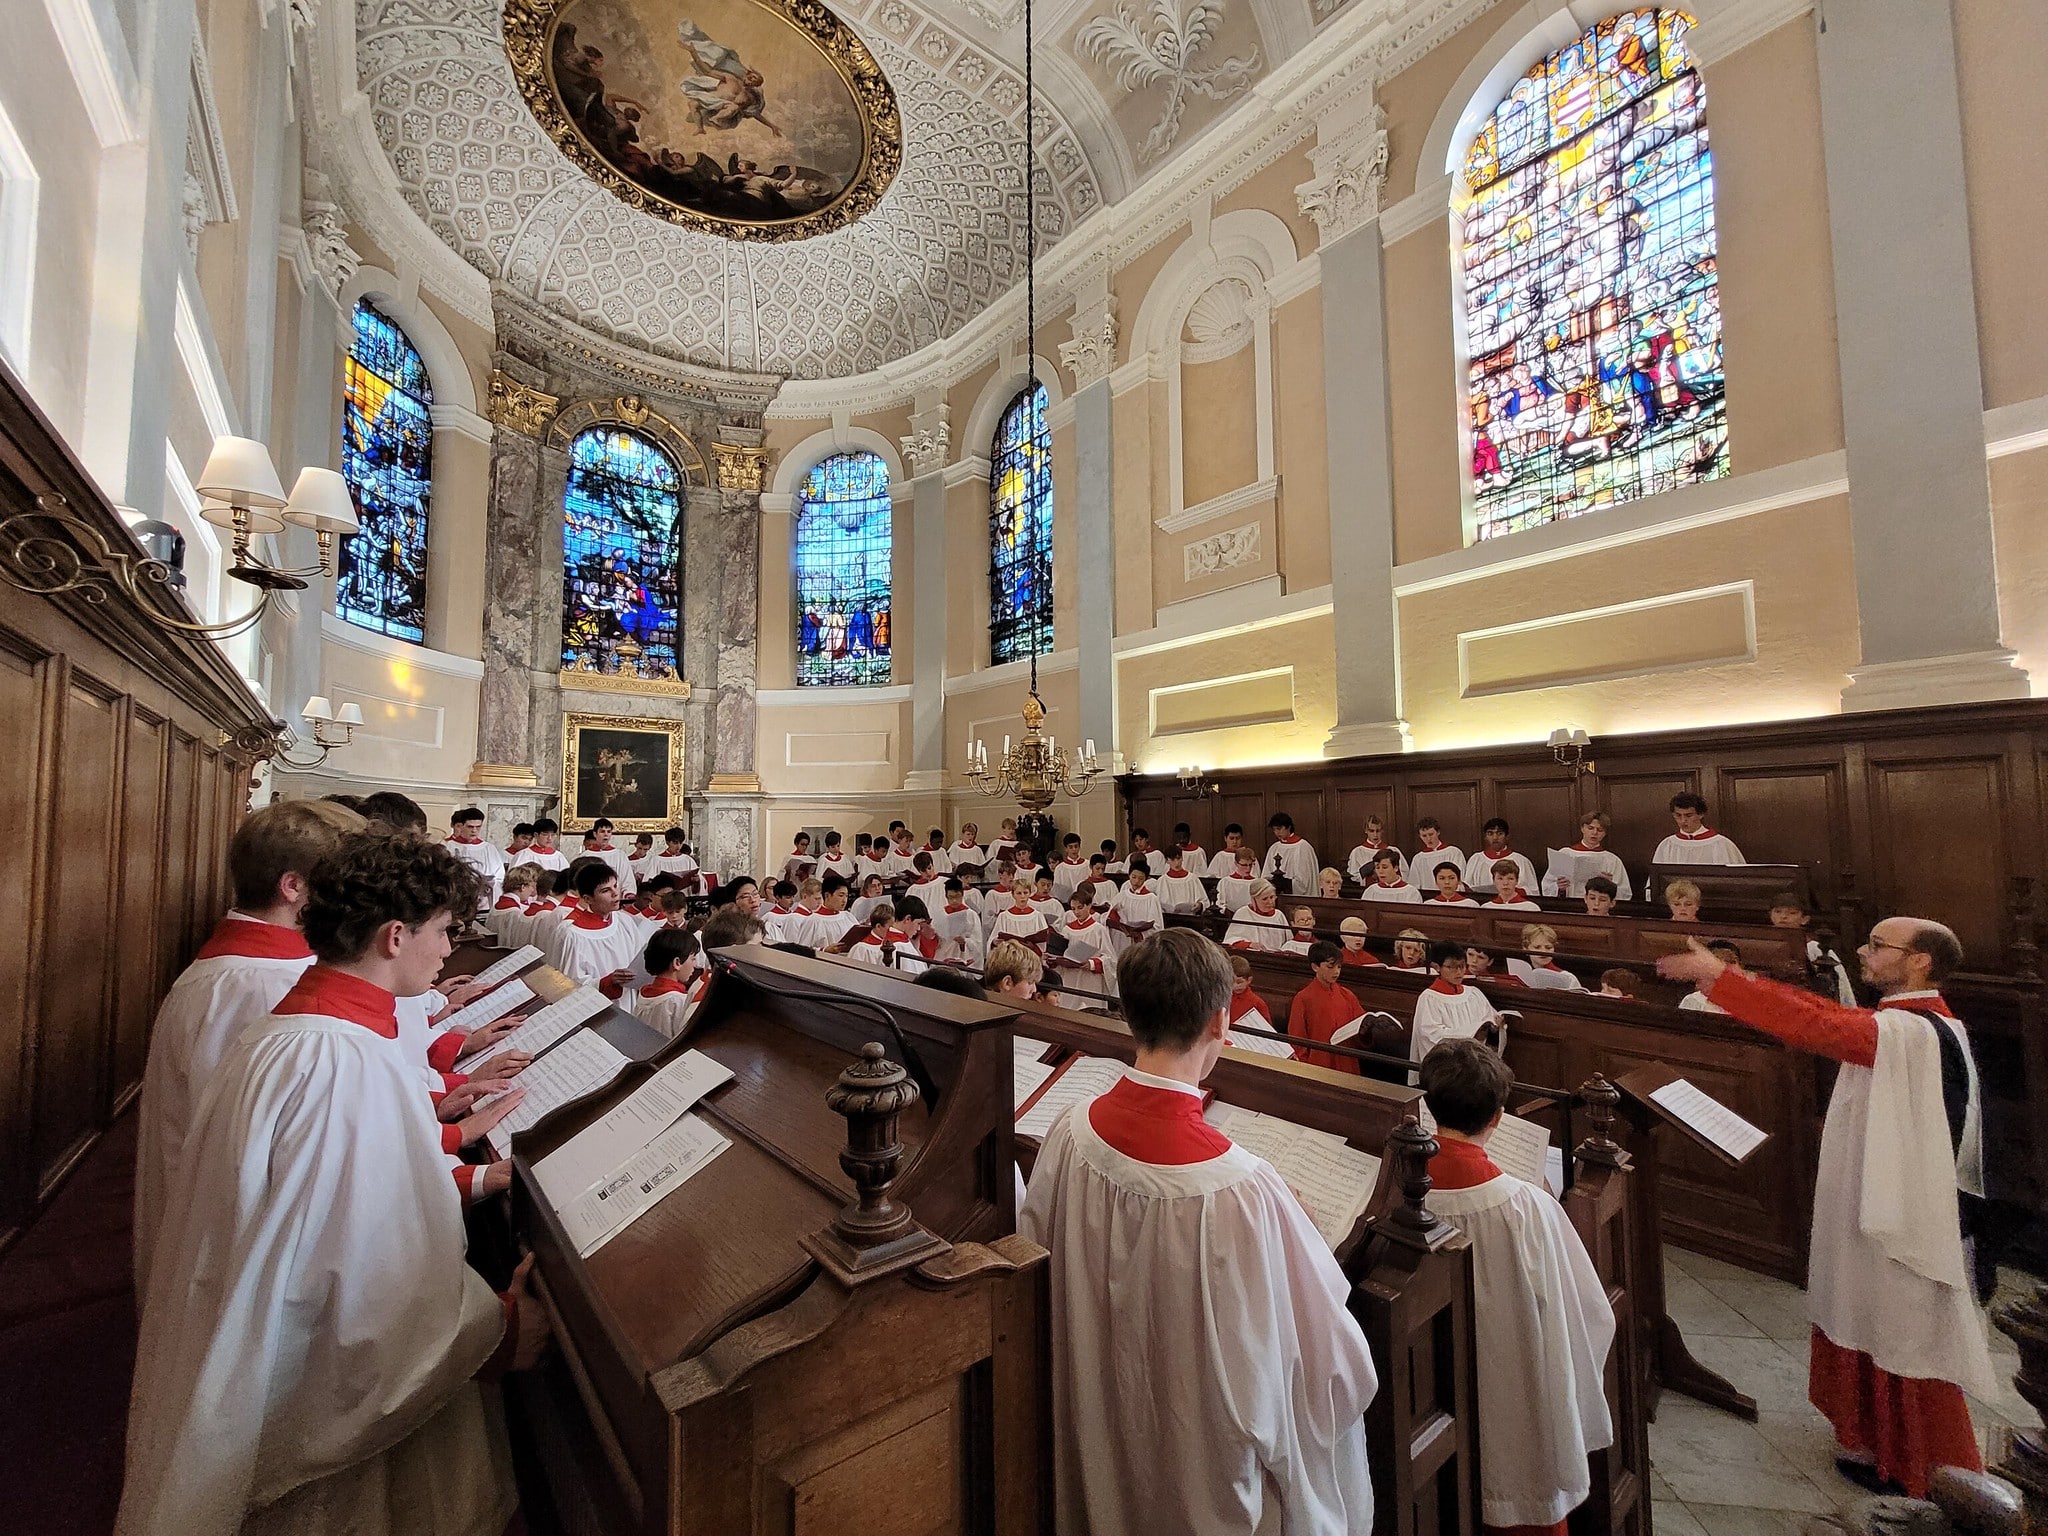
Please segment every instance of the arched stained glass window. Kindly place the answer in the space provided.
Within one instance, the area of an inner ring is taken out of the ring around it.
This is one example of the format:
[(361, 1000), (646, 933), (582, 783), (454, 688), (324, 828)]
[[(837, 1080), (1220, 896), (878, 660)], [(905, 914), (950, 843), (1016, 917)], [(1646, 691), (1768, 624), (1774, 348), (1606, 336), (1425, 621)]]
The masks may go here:
[(797, 627), (796, 681), (799, 686), (888, 684), (891, 677), (892, 518), (887, 464), (873, 452), (850, 452), (830, 457), (812, 468), (799, 493), (794, 539)]
[(1003, 413), (991, 447), (990, 575), (990, 658), (993, 665), (1050, 652), (1053, 645), (1052, 562), (1052, 490), (1050, 444), (1046, 426), (1047, 394), (1042, 384), (1022, 390)]
[(432, 395), (422, 359), (402, 330), (366, 299), (357, 301), (353, 315), (354, 340), (345, 360), (341, 468), (353, 496), (360, 530), (342, 544), (338, 564), (335, 611), (344, 621), (402, 640), (424, 642), (432, 434)]
[(1704, 87), (1684, 42), (1692, 20), (1676, 10), (1638, 9), (1601, 22), (1527, 72), (1484, 124), (1469, 148), (1462, 175), (1469, 444), (1477, 539), (1495, 536), (1729, 474), (1711, 163), (1704, 118)]
[(654, 443), (620, 427), (595, 427), (582, 433), (572, 442), (564, 503), (564, 625), (562, 664), (566, 667), (581, 661), (601, 671), (612, 671), (619, 660), (638, 657), (642, 669), (659, 666), (679, 670), (677, 651), (680, 477), (672, 460)]

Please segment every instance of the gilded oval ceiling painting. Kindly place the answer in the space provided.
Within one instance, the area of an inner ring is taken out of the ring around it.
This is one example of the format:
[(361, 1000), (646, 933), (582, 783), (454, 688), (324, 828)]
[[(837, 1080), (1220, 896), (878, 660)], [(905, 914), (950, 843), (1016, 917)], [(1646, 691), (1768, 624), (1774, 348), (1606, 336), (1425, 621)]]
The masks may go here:
[(794, 241), (843, 227), (875, 207), (901, 162), (901, 121), (893, 91), (871, 53), (842, 21), (817, 0), (507, 0), (504, 16), (508, 52), (526, 102), (557, 145), (590, 176), (633, 207), (687, 228), (743, 240)]

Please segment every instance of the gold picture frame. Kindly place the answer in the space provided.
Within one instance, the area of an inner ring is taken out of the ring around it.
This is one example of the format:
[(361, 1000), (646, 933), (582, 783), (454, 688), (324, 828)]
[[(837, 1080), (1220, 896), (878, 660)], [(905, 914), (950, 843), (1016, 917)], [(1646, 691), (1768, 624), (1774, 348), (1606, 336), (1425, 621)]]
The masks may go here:
[(585, 832), (600, 817), (608, 817), (618, 832), (659, 832), (684, 822), (685, 728), (682, 720), (567, 712), (563, 713), (562, 826), (566, 832)]
[[(504, 0), (502, 19), (507, 54), (524, 100), (548, 136), (578, 168), (629, 206), (680, 227), (736, 240), (778, 243), (805, 239), (843, 229), (875, 208), (902, 165), (902, 121), (897, 98), (880, 65), (860, 37), (820, 0), (708, 0), (707, 14), (734, 7), (759, 7), (809, 42), (844, 86), (861, 123), (862, 139), (858, 160), (830, 201), (815, 207), (777, 205), (774, 214), (709, 210), (657, 189), (646, 166), (636, 175), (602, 151), (572, 113), (553, 76), (554, 54), (564, 14), (577, 10), (584, 0)], [(625, 104), (638, 111), (645, 104), (634, 100)]]

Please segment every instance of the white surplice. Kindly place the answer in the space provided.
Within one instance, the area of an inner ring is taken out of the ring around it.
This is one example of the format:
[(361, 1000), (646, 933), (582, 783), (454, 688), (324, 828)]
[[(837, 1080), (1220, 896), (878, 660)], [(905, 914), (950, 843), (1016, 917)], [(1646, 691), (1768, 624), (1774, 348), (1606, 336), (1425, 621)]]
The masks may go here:
[(508, 1467), (474, 1376), (499, 1346), (507, 1322), (499, 1297), (466, 1263), (461, 1203), (440, 1150), (439, 1126), (396, 1042), (351, 1019), (308, 1013), (268, 1017), (223, 1059), (191, 1133), (174, 1185), (143, 1305), (117, 1536), (225, 1536), (272, 1532), (314, 1536), (498, 1536), (514, 1505)]
[(1281, 950), (1293, 936), (1288, 920), (1277, 911), (1270, 914), (1260, 914), (1249, 904), (1235, 911), (1221, 943), (1228, 947), (1242, 942), (1253, 949)]
[(1171, 912), (1196, 912), (1204, 910), (1210, 904), (1207, 891), (1200, 878), (1190, 873), (1177, 877), (1170, 873), (1153, 887), (1165, 910)]
[(930, 918), (932, 930), (939, 938), (938, 960), (955, 962), (977, 968), (984, 964), (985, 948), (981, 919), (970, 906), (963, 903), (958, 909), (942, 906)]
[(595, 914), (578, 912), (551, 928), (545, 941), (547, 962), (578, 984), (593, 984), (616, 971), (632, 968), (644, 952), (647, 941), (663, 924), (622, 910), (614, 910), (602, 926), (597, 926)]
[(1441, 844), (1435, 849), (1417, 849), (1408, 859), (1408, 877), (1413, 884), (1427, 892), (1434, 890), (1434, 872), (1441, 864), (1450, 863), (1457, 867), (1462, 877), (1467, 861), (1464, 852), (1454, 845)]
[(1472, 1239), (1478, 1372), (1482, 1522), (1489, 1526), (1548, 1525), (1562, 1519), (1591, 1492), (1587, 1453), (1612, 1444), (1612, 1424), (1603, 1389), (1603, 1369), (1615, 1332), (1615, 1319), (1598, 1274), (1560, 1204), (1545, 1190), (1505, 1173), (1472, 1187), (1431, 1189), (1429, 1209)]
[(1313, 895), (1317, 892), (1320, 869), (1314, 849), (1305, 839), (1294, 836), (1278, 840), (1268, 847), (1261, 869), (1264, 878), (1272, 880), (1276, 874), (1285, 874), (1290, 884), (1289, 895)]
[[(1372, 1495), (1362, 1416), (1378, 1386), (1369, 1350), (1345, 1303), (1351, 1287), (1305, 1212), (1269, 1163), (1234, 1145), (1202, 1161), (1167, 1166), (1121, 1153), (1094, 1130), (1086, 1102), (1062, 1114), (1044, 1141), (1018, 1222), (1019, 1233), (1051, 1250), (1056, 1528), (1096, 1536), (1150, 1536), (1154, 1533), (1370, 1533)], [(1200, 1096), (1187, 1086), (1133, 1071), (1126, 1079), (1137, 1089)]]
[(479, 908), (487, 908), (497, 900), (501, 893), (506, 864), (504, 854), (495, 845), (481, 839), (463, 840), (452, 836), (443, 840), (443, 847), (471, 868), (485, 884), (486, 888)]
[(1523, 890), (1533, 893), (1540, 888), (1538, 872), (1527, 856), (1513, 850), (1497, 855), (1489, 853), (1482, 849), (1469, 857), (1464, 870), (1464, 884), (1473, 891), (1486, 891), (1494, 888), (1492, 866), (1503, 859), (1515, 864), (1519, 872), (1519, 882)]
[(1704, 827), (1700, 834), (1692, 835), (1675, 833), (1664, 837), (1653, 854), (1653, 864), (1741, 865), (1748, 862), (1730, 838)]
[(1411, 1060), (1420, 1063), (1433, 1045), (1445, 1038), (1474, 1038), (1484, 1024), (1499, 1019), (1497, 1009), (1477, 987), (1461, 985), (1454, 992), (1441, 980), (1433, 982), (1419, 994), (1414, 1009), (1411, 1033)]

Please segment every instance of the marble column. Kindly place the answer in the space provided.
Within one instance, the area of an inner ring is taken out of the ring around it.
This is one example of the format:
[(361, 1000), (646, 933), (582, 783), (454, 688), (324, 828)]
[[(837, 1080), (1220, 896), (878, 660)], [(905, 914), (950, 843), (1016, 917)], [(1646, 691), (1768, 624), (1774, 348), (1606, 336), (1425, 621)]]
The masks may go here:
[(529, 787), (542, 783), (535, 747), (534, 682), (541, 665), (537, 613), (544, 607), (542, 583), (547, 532), (541, 512), (542, 436), (560, 401), (501, 366), (491, 379), (489, 415), (494, 427), (490, 458), (490, 505), (485, 559), (484, 670), (480, 689), (477, 762), (471, 776), (472, 784)]
[(1862, 661), (1842, 695), (1844, 708), (1857, 710), (2027, 697), (2029, 681), (2002, 640), (1983, 423), (1983, 399), (1951, 5), (1945, 0), (1830, 0), (1818, 39), (1824, 156), (1830, 221)]
[(700, 834), (711, 866), (722, 874), (761, 873), (763, 796), (756, 766), (757, 710), (756, 695), (761, 505), (766, 466), (763, 428), (720, 425), (714, 447), (720, 496), (715, 715), (712, 727), (711, 772), (704, 799), (708, 825)]
[(1077, 753), (1089, 739), (1095, 741), (1099, 757), (1108, 762), (1116, 750), (1114, 647), (1116, 616), (1111, 373), (1115, 365), (1116, 318), (1105, 275), (1097, 274), (1093, 291), (1084, 295), (1071, 322), (1073, 339), (1060, 345), (1061, 360), (1072, 376), (1076, 507), (1076, 616), (1078, 727), (1071, 745)]
[(910, 753), (904, 788), (913, 793), (942, 793), (948, 786), (944, 750), (944, 688), (948, 607), (946, 548), (947, 493), (944, 472), (950, 445), (950, 412), (942, 396), (920, 400), (911, 420), (912, 434), (901, 441), (911, 480), (913, 631), (910, 672), (913, 685)]
[(1319, 225), (1333, 620), (1336, 667), (1336, 723), (1323, 748), (1326, 758), (1405, 751), (1412, 745), (1402, 712), (1397, 613), (1393, 591), (1393, 494), (1384, 297), (1384, 259), (1377, 216), (1388, 153), (1383, 110), (1362, 93), (1333, 108), (1320, 124), (1311, 157), (1317, 176), (1296, 189), (1299, 204)]

